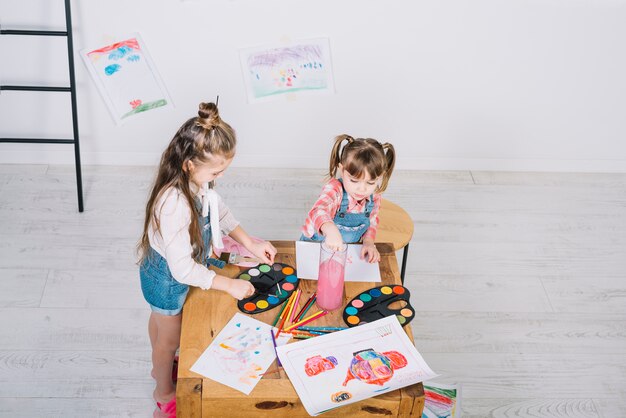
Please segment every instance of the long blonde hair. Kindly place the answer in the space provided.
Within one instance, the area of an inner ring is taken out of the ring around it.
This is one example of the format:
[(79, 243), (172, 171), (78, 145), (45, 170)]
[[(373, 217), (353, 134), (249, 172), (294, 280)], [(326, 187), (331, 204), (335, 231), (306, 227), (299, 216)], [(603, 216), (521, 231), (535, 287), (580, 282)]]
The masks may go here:
[(181, 191), (191, 210), (191, 222), (189, 229), (194, 259), (199, 262), (205, 250), (198, 221), (198, 211), (194, 203), (194, 198), (189, 186), (190, 180), (190, 172), (186, 168), (189, 161), (200, 163), (205, 162), (213, 156), (220, 156), (229, 159), (235, 155), (236, 137), (233, 128), (220, 118), (216, 103), (200, 103), (197, 117), (192, 117), (181, 126), (162, 155), (156, 179), (151, 191), (146, 208), (143, 232), (137, 247), (138, 253), (141, 261), (148, 256), (150, 245), (148, 235), (149, 227), (152, 221), (156, 231), (160, 233), (160, 221), (156, 206), (159, 199), (168, 188), (174, 187)]
[[(369, 138), (354, 138), (345, 134), (336, 137), (332, 150), (330, 159), (328, 177), (334, 179), (340, 163), (352, 177), (361, 178), (366, 172), (373, 180), (382, 176), (381, 184), (377, 187), (376, 192), (381, 193), (386, 190), (391, 175), (395, 164), (395, 150), (392, 144), (388, 143), (381, 144), (379, 141)], [(345, 141), (347, 143), (342, 146)]]

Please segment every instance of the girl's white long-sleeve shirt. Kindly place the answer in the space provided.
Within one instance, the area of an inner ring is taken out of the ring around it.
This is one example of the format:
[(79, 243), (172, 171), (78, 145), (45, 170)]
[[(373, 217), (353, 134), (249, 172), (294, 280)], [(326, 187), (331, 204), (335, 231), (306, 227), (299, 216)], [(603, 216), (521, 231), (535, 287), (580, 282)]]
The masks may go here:
[[(155, 212), (160, 222), (160, 231), (156, 231), (154, 221), (149, 224), (148, 236), (151, 247), (166, 259), (169, 268), (172, 275), (178, 282), (205, 289), (210, 289), (216, 273), (210, 270), (204, 265), (198, 263), (192, 258), (193, 250), (190, 239), (189, 228), (191, 221), (191, 216), (196, 216), (189, 206), (187, 200), (179, 189), (172, 187), (167, 189), (157, 201), (155, 207)], [(219, 226), (222, 233), (228, 234), (240, 224), (220, 197), (218, 206), (219, 218)], [(191, 190), (202, 200), (203, 191), (192, 185)]]

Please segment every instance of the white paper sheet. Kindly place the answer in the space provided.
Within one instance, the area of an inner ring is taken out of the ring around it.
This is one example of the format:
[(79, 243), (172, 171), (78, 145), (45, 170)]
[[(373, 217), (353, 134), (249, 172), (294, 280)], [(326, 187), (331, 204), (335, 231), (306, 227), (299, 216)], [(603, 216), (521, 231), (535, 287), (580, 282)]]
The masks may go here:
[[(362, 245), (358, 244), (348, 244), (348, 249), (344, 281), (351, 282), (381, 282), (379, 263), (370, 263), (360, 258), (360, 254)], [(302, 279), (308, 279), (317, 280), (319, 270), (320, 244), (316, 242), (296, 241), (296, 252), (297, 276)]]
[[(272, 326), (237, 312), (216, 337), (193, 365), (190, 370), (242, 392), (247, 395), (251, 392), (276, 357), (275, 351), (271, 337)], [(283, 345), (290, 339), (289, 335), (280, 335), (276, 341), (276, 345)]]
[(376, 321), (345, 330), (278, 347), (278, 357), (309, 415), (317, 415), (325, 411), (378, 395), (433, 378), (437, 376), (425, 362), (400, 325), (395, 316), (391, 316)]

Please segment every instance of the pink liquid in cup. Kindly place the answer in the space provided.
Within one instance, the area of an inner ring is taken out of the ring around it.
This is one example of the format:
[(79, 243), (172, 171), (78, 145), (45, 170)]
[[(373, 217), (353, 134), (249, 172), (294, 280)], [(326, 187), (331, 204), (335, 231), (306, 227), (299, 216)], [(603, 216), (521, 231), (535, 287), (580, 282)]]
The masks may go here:
[(330, 258), (320, 261), (317, 288), (317, 297), (316, 302), (318, 306), (325, 310), (334, 310), (342, 306), (344, 287), (345, 259), (345, 250), (343, 254), (339, 252), (335, 253)]

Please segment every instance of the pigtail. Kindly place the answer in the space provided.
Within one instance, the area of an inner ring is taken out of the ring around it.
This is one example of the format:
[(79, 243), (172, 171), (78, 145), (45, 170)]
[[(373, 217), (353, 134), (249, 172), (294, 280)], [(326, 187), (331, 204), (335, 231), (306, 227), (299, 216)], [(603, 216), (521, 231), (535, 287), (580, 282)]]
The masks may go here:
[(347, 140), (348, 144), (353, 142), (355, 140), (351, 136), (344, 134), (336, 137), (335, 142), (332, 149), (331, 154), (329, 166), (329, 173), (328, 175), (330, 179), (336, 178), (335, 177), (339, 163), (341, 163), (342, 151), (341, 147), (343, 142)]
[(389, 181), (395, 165), (395, 149), (392, 144), (386, 143), (382, 145), (384, 153), (386, 164), (386, 166), (378, 192), (381, 193), (386, 190)]

